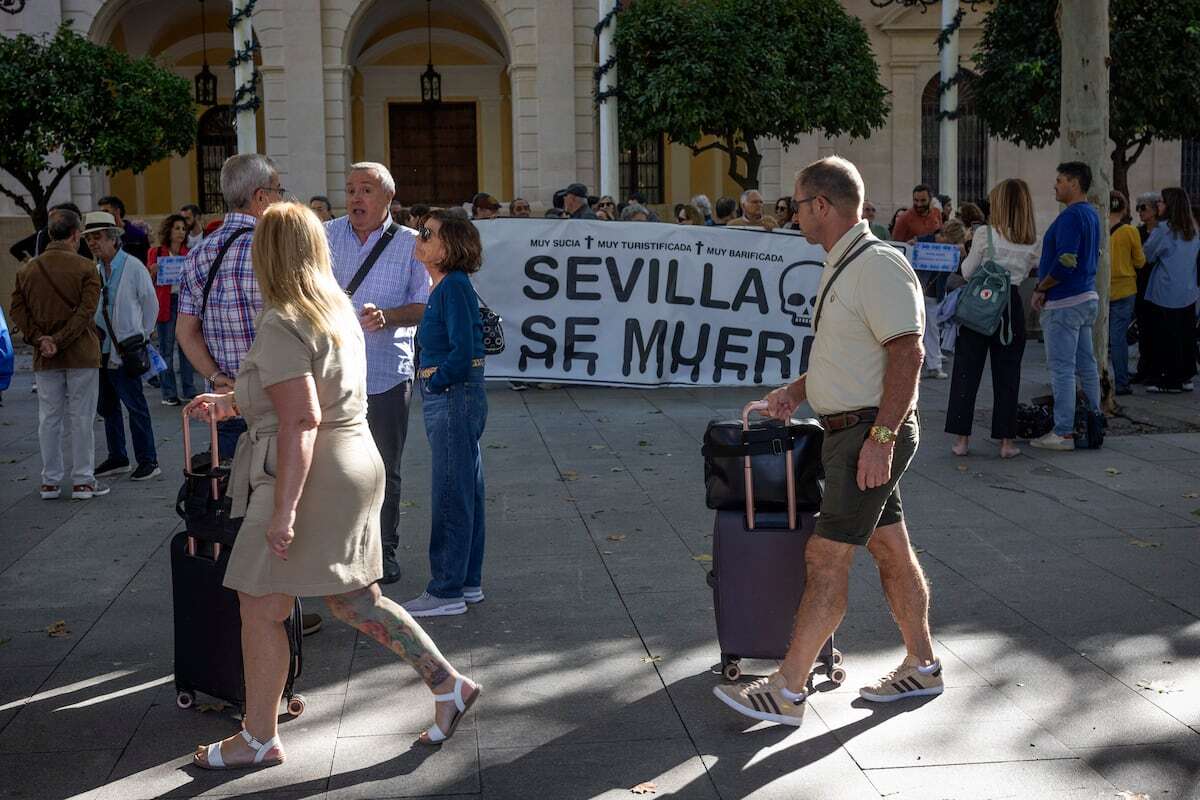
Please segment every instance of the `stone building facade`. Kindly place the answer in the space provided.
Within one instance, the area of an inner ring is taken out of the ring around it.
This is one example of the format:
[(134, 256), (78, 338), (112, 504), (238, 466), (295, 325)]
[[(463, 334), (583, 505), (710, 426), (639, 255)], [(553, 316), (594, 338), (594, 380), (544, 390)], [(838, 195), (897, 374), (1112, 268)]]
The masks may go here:
[[(280, 165), (283, 185), (299, 198), (327, 193), (340, 208), (347, 164), (364, 159), (380, 161), (392, 167), (403, 201), (462, 202), (477, 190), (547, 205), (554, 190), (576, 180), (596, 188), (598, 128), (592, 100), (597, 0), (431, 0), (309, 0), (259, 0), (255, 13), (264, 106), (259, 113), (259, 147)], [(789, 192), (794, 173), (809, 160), (837, 151), (858, 163), (882, 215), (907, 202), (913, 185), (936, 174), (936, 103), (938, 14), (897, 7), (878, 9), (867, 0), (842, 0), (868, 31), (893, 108), (887, 125), (866, 140), (828, 139), (814, 133), (786, 150), (767, 141), (760, 181), (767, 199)], [(223, 0), (37, 0), (17, 16), (0, 15), (0, 33), (49, 32), (65, 19), (92, 39), (138, 55), (152, 55), (191, 81), (202, 63), (201, 8), (206, 9), (207, 57), (217, 75), (221, 103), (228, 103), (233, 91), (232, 71), (224, 65), (232, 53), (232, 38), (224, 23), (231, 3)], [(220, 107), (197, 110), (201, 132), (195, 151), (154, 165), (142, 174), (102, 175), (80, 170), (59, 191), (86, 209), (103, 193), (121, 194), (133, 215), (156, 216), (198, 199), (212, 211), (221, 203), (212, 180), (222, 158), (234, 148), (228, 113)], [(1039, 218), (1048, 219), (1055, 211), (1051, 189), (1057, 148), (1033, 151), (994, 140), (968, 115), (960, 125), (961, 199), (975, 199), (1002, 177), (1024, 177), (1036, 192)], [(737, 195), (724, 155), (714, 150), (694, 158), (686, 147), (653, 140), (632, 149), (625, 173), (658, 203), (672, 204), (697, 193)], [(1133, 191), (1200, 180), (1197, 148), (1165, 141), (1147, 149), (1130, 175)], [(431, 47), (445, 102), (436, 112), (420, 106), (420, 79)], [(961, 32), (965, 66), (980, 33), (981, 10), (968, 15)], [(20, 216), (11, 202), (0, 198), (0, 219)]]

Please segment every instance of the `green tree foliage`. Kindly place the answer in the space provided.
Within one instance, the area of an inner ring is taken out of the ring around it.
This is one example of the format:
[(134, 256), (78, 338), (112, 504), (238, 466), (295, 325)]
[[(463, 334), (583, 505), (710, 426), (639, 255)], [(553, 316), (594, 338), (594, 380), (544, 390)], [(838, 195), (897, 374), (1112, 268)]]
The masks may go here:
[[(887, 91), (878, 81), (878, 68), (866, 33), (859, 21), (845, 12), (837, 0), (636, 0), (617, 16), (616, 43), (621, 137), (629, 142), (665, 134), (673, 141), (689, 146), (696, 154), (713, 148), (729, 155), (729, 176), (745, 189), (757, 187), (761, 157), (755, 139), (774, 138), (789, 146), (803, 135), (817, 130), (831, 137), (846, 134), (863, 139), (885, 124), (888, 114)], [(699, 144), (708, 135), (716, 138), (711, 144)]]
[[(1110, 0), (1111, 30), (1110, 105), (1110, 137), (1113, 142), (1113, 186), (1128, 195), (1128, 171), (1151, 141), (1200, 137), (1200, 0)], [(974, 56), (980, 74), (974, 85), (977, 113), (986, 121), (990, 134), (1030, 147), (1045, 147), (1058, 139), (1060, 127), (1061, 55), (1057, 0), (1000, 0), (985, 19), (982, 39)]]
[(147, 58), (133, 59), (113, 49), (92, 43), (63, 24), (53, 37), (0, 37), (0, 167), (22, 186), (24, 193), (0, 184), (0, 192), (8, 196), (41, 227), (45, 224), (49, 199), (62, 180), (78, 165), (114, 172), (127, 169), (139, 172), (165, 157), (189, 153), (196, 137), (196, 121), (190, 83)]

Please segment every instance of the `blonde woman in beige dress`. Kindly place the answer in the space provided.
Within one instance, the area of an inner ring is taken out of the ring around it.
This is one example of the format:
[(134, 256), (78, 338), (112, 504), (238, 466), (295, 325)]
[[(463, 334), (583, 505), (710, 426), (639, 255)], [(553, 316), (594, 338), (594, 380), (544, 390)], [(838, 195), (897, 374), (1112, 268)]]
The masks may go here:
[(242, 415), (250, 426), (238, 443), (230, 484), (235, 514), (245, 514), (223, 585), (239, 592), (246, 695), (244, 730), (222, 741), (197, 748), (194, 765), (212, 770), (281, 764), (286, 754), (277, 734), (277, 712), (291, 657), (284, 625), (298, 596), (324, 595), (332, 613), (407, 660), (433, 692), (435, 722), (418, 741), (435, 745), (450, 737), (464, 714), (480, 695), (481, 687), (455, 670), (409, 614), (379, 592), (382, 563), (378, 522), (384, 489), (383, 465), (366, 422), (365, 350), (359, 320), (332, 274), (324, 231), (314, 212), (299, 203), (273, 205), (257, 223), (252, 255), (255, 275), (264, 299), (254, 342), (237, 376), (235, 393), (198, 395), (188, 406), (189, 414), (204, 421)]

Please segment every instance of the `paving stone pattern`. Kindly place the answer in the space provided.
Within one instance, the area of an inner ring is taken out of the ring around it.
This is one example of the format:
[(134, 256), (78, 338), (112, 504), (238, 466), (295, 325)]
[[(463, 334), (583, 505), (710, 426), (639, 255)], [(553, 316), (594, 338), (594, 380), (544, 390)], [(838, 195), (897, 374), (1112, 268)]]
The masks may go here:
[[(932, 625), (948, 686), (943, 696), (879, 706), (858, 700), (855, 687), (891, 669), (904, 654), (868, 555), (857, 556), (848, 615), (838, 633), (850, 678), (844, 686), (820, 685), (800, 730), (748, 725), (710, 696), (718, 653), (705, 557), (711, 552), (712, 513), (704, 507), (699, 439), (710, 418), (727, 417), (762, 392), (747, 389), (492, 391), (484, 446), (488, 488), (487, 601), (464, 616), (429, 621), (427, 628), (457, 667), (483, 683), (486, 693), (451, 742), (436, 752), (412, 744), (431, 717), (430, 697), (408, 666), (333, 619), (305, 643), (305, 714), (281, 724), (289, 761), (257, 773), (205, 773), (187, 766), (193, 747), (231, 734), (238, 724), (228, 711), (181, 710), (175, 706), (168, 540), (181, 527), (172, 510), (182, 456), (177, 409), (160, 407), (149, 389), (164, 476), (141, 485), (118, 479), (110, 496), (90, 501), (40, 501), (36, 398), (23, 371), (0, 407), (0, 797), (117, 800), (170, 797), (357, 798), (622, 798), (643, 782), (655, 783), (654, 797), (703, 798), (1151, 798), (1200, 798), (1200, 437), (1197, 399), (1189, 395), (1128, 398), (1129, 414), (1177, 433), (1110, 437), (1102, 452), (1040, 453), (1002, 462), (986, 437), (990, 389), (985, 381), (972, 457), (954, 459), (942, 428), (948, 382), (922, 382), (923, 444), (902, 489), (913, 540), (933, 587)], [(403, 579), (386, 592), (399, 601), (419, 593), (428, 575), (429, 457), (417, 406), (404, 463)], [(1038, 345), (1031, 342), (1022, 397), (1046, 392)], [(69, 633), (53, 638), (45, 630), (61, 619)], [(748, 671), (764, 673), (772, 664), (747, 661)]]

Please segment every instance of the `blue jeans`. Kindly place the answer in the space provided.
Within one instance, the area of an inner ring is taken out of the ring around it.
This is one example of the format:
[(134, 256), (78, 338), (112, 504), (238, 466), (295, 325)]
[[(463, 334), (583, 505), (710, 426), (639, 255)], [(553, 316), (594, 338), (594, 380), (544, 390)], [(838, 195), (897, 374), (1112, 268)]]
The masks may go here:
[(160, 374), (160, 386), (163, 400), (179, 400), (180, 396), (175, 379), (175, 355), (178, 350), (180, 386), (184, 397), (190, 398), (196, 395), (194, 370), (181, 348), (177, 348), (175, 334), (178, 309), (178, 294), (172, 294), (170, 304), (170, 320), (156, 324), (159, 351), (167, 365), (167, 370)]
[(1068, 308), (1042, 310), (1040, 318), (1045, 342), (1046, 354), (1054, 400), (1054, 432), (1061, 436), (1070, 436), (1074, 430), (1076, 399), (1076, 377), (1077, 373), (1090, 410), (1100, 412), (1100, 390), (1098, 369), (1092, 343), (1092, 329), (1098, 313), (1098, 300), (1091, 300)]
[(1136, 299), (1136, 294), (1110, 302), (1109, 315), (1109, 349), (1113, 365), (1115, 389), (1128, 389), (1130, 385), (1129, 372), (1129, 349), (1127, 334), (1133, 319)]
[(100, 381), (97, 411), (104, 419), (108, 458), (128, 462), (122, 405), (128, 410), (129, 424), (137, 465), (157, 464), (156, 449), (151, 420), (141, 378), (130, 378), (120, 369), (107, 368), (108, 359), (106, 355), (100, 371)]
[(442, 393), (434, 394), (427, 389), (428, 379), (418, 379), (422, 400), (424, 422), (431, 451), (432, 469), (432, 522), (429, 552), (432, 578), (427, 587), (428, 594), (440, 598), (461, 598), (464, 586), (480, 586), (485, 539), (484, 478), (479, 442), (486, 424), (488, 406), (483, 380), (483, 368), (476, 368), (465, 382), (453, 384)]

